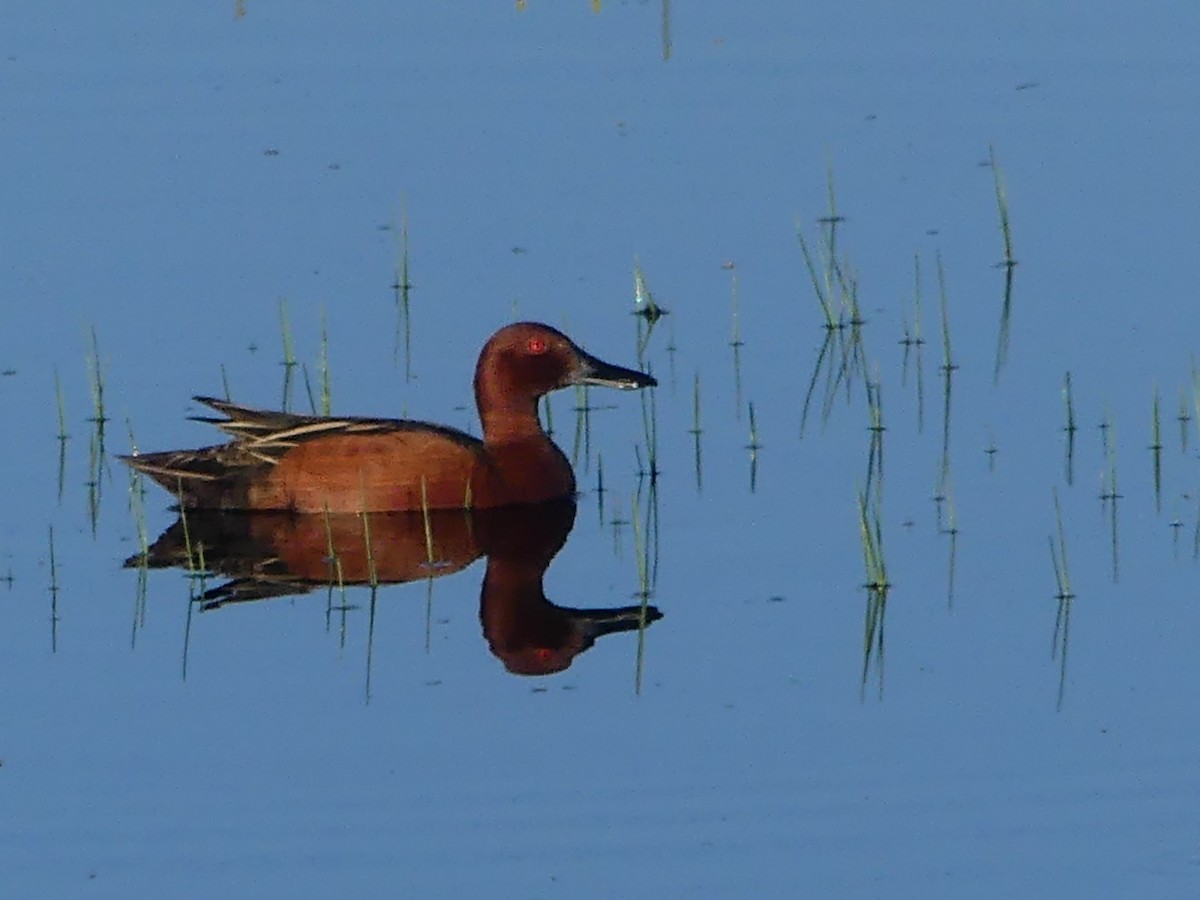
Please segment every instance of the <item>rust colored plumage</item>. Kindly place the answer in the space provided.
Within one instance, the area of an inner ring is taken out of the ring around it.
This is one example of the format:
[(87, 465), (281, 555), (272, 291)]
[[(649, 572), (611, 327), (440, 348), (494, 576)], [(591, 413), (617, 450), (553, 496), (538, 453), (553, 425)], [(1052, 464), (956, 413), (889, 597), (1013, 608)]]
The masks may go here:
[(656, 380), (643, 373), (608, 364), (584, 352), (559, 331), (539, 323), (524, 322), (502, 328), (484, 345), (476, 369), (474, 387), (483, 430), (482, 440), (453, 428), (420, 421), (376, 418), (304, 416), (250, 408), (207, 397), (194, 398), (226, 417), (199, 419), (216, 425), (232, 438), (228, 443), (195, 449), (130, 455), (120, 458), (162, 485), (187, 508), (241, 510), (290, 510), (300, 512), (371, 512), (428, 509), (490, 508), (563, 498), (574, 493), (576, 483), (568, 460), (543, 431), (537, 415), (537, 400), (547, 392), (573, 384), (595, 384), (627, 389), (654, 386)]

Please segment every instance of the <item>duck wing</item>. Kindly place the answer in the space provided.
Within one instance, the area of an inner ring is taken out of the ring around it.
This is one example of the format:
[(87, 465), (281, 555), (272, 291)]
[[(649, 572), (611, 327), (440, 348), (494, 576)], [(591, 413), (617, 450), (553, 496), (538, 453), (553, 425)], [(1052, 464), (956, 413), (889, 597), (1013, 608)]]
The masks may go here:
[(136, 454), (118, 457), (126, 464), (146, 474), (180, 499), (184, 506), (240, 508), (241, 488), (249, 483), (261, 472), (278, 464), (288, 451), (301, 444), (329, 436), (361, 435), (411, 431), (440, 435), (473, 450), (481, 446), (479, 439), (457, 429), (415, 420), (379, 418), (309, 416), (243, 406), (212, 397), (196, 396), (194, 400), (220, 412), (224, 418), (197, 416), (192, 419), (215, 425), (232, 439), (228, 443), (198, 448)]

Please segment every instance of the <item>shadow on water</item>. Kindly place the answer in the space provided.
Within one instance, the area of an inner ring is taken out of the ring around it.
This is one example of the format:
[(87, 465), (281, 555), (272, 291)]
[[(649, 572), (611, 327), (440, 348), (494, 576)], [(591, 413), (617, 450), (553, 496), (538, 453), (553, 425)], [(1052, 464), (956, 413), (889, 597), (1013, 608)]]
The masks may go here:
[(643, 629), (663, 616), (656, 607), (578, 608), (556, 605), (544, 595), (543, 575), (573, 528), (576, 509), (573, 499), (529, 506), (484, 510), (431, 511), (426, 519), (420, 512), (373, 514), (368, 521), (358, 514), (318, 515), (190, 511), (163, 533), (147, 550), (124, 561), (128, 568), (195, 568), (195, 557), (202, 550), (205, 571), (228, 580), (197, 595), (200, 611), (216, 610), (235, 603), (326, 591), (327, 615), (350, 608), (334, 598), (346, 586), (371, 586), (373, 612), (375, 587), (425, 581), (459, 572), (481, 557), (488, 558), (480, 595), (480, 622), (491, 652), (514, 674), (545, 675), (563, 671), (601, 636)]

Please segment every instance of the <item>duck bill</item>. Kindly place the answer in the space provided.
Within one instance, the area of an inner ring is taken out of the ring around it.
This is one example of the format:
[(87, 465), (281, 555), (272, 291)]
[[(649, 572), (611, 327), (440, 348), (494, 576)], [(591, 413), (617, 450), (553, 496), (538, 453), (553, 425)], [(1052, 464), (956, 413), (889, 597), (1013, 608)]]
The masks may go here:
[(611, 387), (626, 390), (630, 390), (657, 386), (658, 382), (654, 377), (642, 372), (607, 363), (581, 350), (577, 351), (580, 363), (573, 374), (570, 383)]
[(655, 606), (646, 606), (644, 616), (640, 605), (608, 609), (570, 609), (569, 613), (583, 632), (593, 639), (610, 634), (632, 631), (651, 624), (664, 616)]

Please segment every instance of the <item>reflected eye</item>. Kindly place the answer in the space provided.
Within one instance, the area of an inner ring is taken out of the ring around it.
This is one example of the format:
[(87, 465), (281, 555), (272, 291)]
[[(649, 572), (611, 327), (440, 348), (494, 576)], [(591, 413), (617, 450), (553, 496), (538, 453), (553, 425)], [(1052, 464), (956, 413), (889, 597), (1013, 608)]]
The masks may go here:
[(536, 355), (540, 355), (546, 352), (548, 345), (544, 339), (539, 337), (533, 337), (528, 339), (527, 344), (527, 349), (529, 353)]

